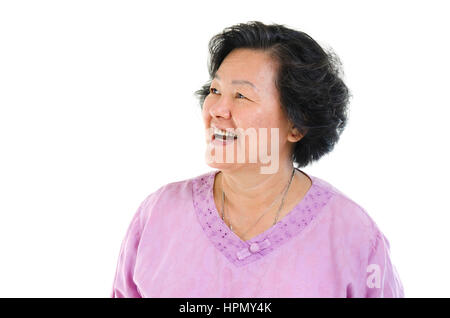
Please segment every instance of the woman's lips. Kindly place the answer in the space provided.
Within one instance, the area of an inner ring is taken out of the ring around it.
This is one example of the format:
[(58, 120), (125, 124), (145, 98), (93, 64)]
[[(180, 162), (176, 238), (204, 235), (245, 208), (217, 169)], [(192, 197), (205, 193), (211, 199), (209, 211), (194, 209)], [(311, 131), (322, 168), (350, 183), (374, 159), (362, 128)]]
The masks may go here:
[(220, 145), (225, 145), (233, 143), (237, 138), (237, 137), (232, 138), (230, 137), (225, 138), (227, 139), (218, 138), (217, 139), (215, 134), (214, 136), (213, 134), (212, 139), (213, 144)]

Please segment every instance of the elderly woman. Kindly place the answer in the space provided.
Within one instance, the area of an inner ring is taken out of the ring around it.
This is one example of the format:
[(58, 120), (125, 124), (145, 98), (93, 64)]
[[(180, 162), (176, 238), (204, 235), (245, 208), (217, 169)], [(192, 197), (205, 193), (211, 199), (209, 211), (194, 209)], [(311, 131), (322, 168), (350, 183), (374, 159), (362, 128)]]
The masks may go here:
[[(269, 25), (255, 21), (233, 26), (214, 36), (209, 43), (210, 56), (209, 67), (210, 80), (198, 92), (206, 133), (208, 165), (216, 170), (185, 180), (164, 185), (145, 199), (135, 213), (122, 244), (112, 291), (112, 297), (395, 297), (404, 297), (403, 287), (395, 268), (391, 262), (389, 242), (365, 210), (351, 199), (327, 182), (298, 169), (318, 159), (332, 150), (346, 124), (349, 92), (340, 75), (339, 60), (336, 55), (325, 51), (307, 34), (277, 24)], [(252, 161), (250, 157), (257, 149), (259, 158)]]

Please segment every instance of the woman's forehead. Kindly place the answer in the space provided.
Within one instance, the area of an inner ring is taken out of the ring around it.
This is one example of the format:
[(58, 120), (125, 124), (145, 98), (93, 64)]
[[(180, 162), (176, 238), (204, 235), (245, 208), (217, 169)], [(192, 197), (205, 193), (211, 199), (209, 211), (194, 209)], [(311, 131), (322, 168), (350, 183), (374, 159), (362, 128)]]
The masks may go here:
[(224, 59), (222, 64), (226, 63), (235, 64), (241, 64), (247, 65), (252, 67), (265, 68), (273, 68), (277, 64), (275, 59), (273, 55), (269, 54), (269, 52), (260, 50), (250, 49), (235, 49), (228, 54)]
[(228, 71), (244, 72), (247, 73), (257, 75), (262, 72), (273, 71), (274, 65), (275, 64), (273, 58), (263, 51), (246, 49), (237, 49), (230, 52), (225, 58), (222, 62), (217, 72), (225, 69)]

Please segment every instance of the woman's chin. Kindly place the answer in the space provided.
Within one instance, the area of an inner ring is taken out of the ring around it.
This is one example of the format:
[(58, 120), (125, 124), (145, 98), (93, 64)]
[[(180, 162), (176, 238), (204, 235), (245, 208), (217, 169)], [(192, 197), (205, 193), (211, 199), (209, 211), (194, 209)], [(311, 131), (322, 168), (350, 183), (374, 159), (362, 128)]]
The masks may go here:
[(228, 163), (227, 163), (208, 162), (207, 161), (207, 165), (212, 168), (220, 170), (229, 170), (236, 169), (242, 166), (242, 164)]
[(215, 169), (223, 171), (237, 171), (241, 169), (247, 171), (250, 169), (256, 168), (260, 167), (260, 163), (259, 165), (255, 165), (255, 163), (229, 163), (207, 162), (207, 165), (212, 168)]

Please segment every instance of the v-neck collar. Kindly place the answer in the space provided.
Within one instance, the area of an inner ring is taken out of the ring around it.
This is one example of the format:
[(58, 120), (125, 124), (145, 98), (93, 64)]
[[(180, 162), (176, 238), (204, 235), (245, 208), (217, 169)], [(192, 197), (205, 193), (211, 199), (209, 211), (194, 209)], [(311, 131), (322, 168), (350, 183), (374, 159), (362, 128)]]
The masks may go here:
[(306, 175), (311, 179), (312, 185), (299, 203), (273, 226), (249, 240), (244, 241), (233, 232), (232, 232), (219, 215), (214, 201), (213, 188), (215, 175), (221, 170), (214, 170), (194, 178), (192, 186), (193, 203), (197, 218), (203, 230), (211, 242), (230, 262), (239, 267), (248, 264), (261, 258), (275, 250), (305, 229), (317, 216), (333, 195), (333, 192), (321, 185), (320, 179), (309, 175), (302, 171)]

